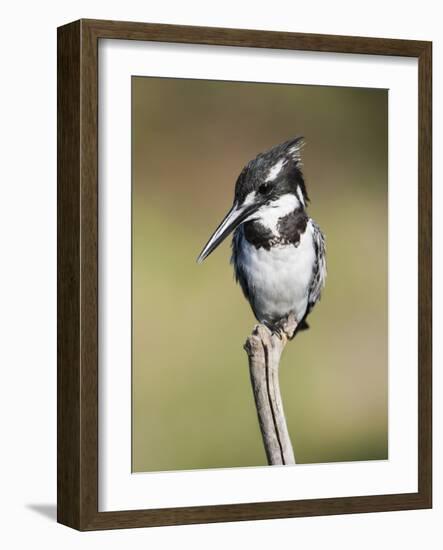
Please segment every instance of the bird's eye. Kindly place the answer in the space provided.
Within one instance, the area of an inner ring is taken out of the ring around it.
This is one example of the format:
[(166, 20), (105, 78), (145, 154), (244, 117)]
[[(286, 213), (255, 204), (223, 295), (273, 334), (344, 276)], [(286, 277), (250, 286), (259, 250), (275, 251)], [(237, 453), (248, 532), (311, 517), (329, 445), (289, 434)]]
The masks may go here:
[(268, 183), (264, 182), (266, 183), (261, 184), (258, 189), (259, 193), (264, 195), (268, 193), (271, 190), (272, 186)]

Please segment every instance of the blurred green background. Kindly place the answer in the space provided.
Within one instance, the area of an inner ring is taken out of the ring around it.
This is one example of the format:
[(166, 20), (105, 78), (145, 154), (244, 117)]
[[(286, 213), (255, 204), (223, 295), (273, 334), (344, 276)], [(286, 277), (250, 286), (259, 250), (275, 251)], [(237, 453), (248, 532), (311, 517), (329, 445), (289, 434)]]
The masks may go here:
[(260, 152), (297, 135), (305, 135), (307, 144), (304, 150), (304, 173), (312, 202), (308, 212), (321, 226), (327, 238), (328, 278), (323, 297), (310, 316), (311, 330), (299, 334), (286, 348), (281, 365), (281, 386), (287, 419), (298, 463), (386, 459), (388, 455), (387, 280), (388, 98), (387, 90), (133, 77), (132, 85), (133, 205), (133, 471), (148, 471), (266, 465), (266, 460), (258, 424), (243, 345), (255, 322), (249, 306), (233, 279), (229, 239), (201, 265), (196, 265), (197, 254), (232, 203), (235, 181), (243, 166)]

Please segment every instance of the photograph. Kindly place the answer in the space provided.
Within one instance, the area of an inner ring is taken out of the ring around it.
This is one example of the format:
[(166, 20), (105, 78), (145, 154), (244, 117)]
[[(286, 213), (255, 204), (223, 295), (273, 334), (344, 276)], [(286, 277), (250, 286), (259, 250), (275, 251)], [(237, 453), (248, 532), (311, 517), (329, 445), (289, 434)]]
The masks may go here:
[(210, 3), (200, 0), (155, 2), (53, 1), (4, 3), (3, 12), (2, 159), (2, 360), (2, 526), (0, 544), (4, 549), (95, 550), (105, 543), (107, 550), (269, 550), (275, 546), (328, 550), (434, 550), (442, 547), (443, 493), (438, 468), (443, 459), (443, 374), (436, 366), (443, 360), (441, 298), (438, 285), (443, 279), (443, 186), (438, 184), (443, 173), (442, 150), (443, 111), (433, 97), (442, 98), (443, 37), (439, 3), (428, 0), (413, 6), (376, 0), (364, 6), (348, 0), (296, 3), (289, 0)]
[(131, 76), (132, 218), (132, 472), (149, 472), (312, 464), (388, 460), (388, 89)]
[(57, 29), (57, 522), (81, 530), (119, 529), (411, 510), (432, 508), (432, 41), (314, 33), (80, 18)]

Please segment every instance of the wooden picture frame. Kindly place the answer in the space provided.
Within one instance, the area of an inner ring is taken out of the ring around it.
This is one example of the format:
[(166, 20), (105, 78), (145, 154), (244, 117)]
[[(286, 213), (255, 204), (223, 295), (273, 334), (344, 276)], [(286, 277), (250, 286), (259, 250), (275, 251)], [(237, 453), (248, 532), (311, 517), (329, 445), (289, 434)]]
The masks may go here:
[[(428, 508), (432, 506), (431, 334), (432, 330), (432, 228), (431, 149), (432, 137), (431, 82), (432, 46), (431, 42), (371, 38), (319, 35), (92, 20), (80, 20), (58, 28), (58, 433), (58, 522), (80, 530), (92, 530), (339, 514)], [(418, 492), (397, 494), (208, 506), (105, 512), (98, 512), (98, 179), (98, 43), (100, 39), (132, 40), (245, 47), (410, 57), (418, 58), (419, 76), (419, 174), (419, 290), (418, 419), (419, 425)]]

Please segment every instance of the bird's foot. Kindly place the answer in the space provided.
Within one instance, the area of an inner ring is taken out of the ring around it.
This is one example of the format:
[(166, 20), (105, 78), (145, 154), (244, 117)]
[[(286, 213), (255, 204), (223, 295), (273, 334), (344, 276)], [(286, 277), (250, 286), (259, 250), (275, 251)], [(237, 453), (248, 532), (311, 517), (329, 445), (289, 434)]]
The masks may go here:
[(290, 313), (290, 314), (278, 322), (271, 324), (266, 322), (262, 323), (270, 330), (271, 334), (277, 336), (281, 340), (286, 339), (291, 340), (295, 335), (297, 324), (294, 314)]
[(296, 332), (297, 326), (297, 321), (294, 314), (292, 313), (291, 312), (283, 322), (283, 331), (287, 338), (290, 340), (294, 337)]
[(272, 334), (279, 338), (281, 341), (285, 337), (285, 333), (283, 327), (281, 326), (274, 326), (272, 329)]
[(247, 340), (245, 344), (245, 349), (249, 355), (253, 355), (259, 353), (269, 354), (274, 353), (280, 354), (287, 342), (293, 338), (296, 332), (297, 324), (295, 317), (292, 313), (276, 324), (269, 324), (265, 322), (255, 325), (251, 335)]
[(253, 357), (265, 365), (278, 365), (280, 360), (280, 356), (288, 341), (293, 338), (297, 325), (295, 317), (291, 314), (277, 325), (268, 325), (264, 323), (255, 325), (251, 335), (247, 339), (244, 347), (250, 358)]

